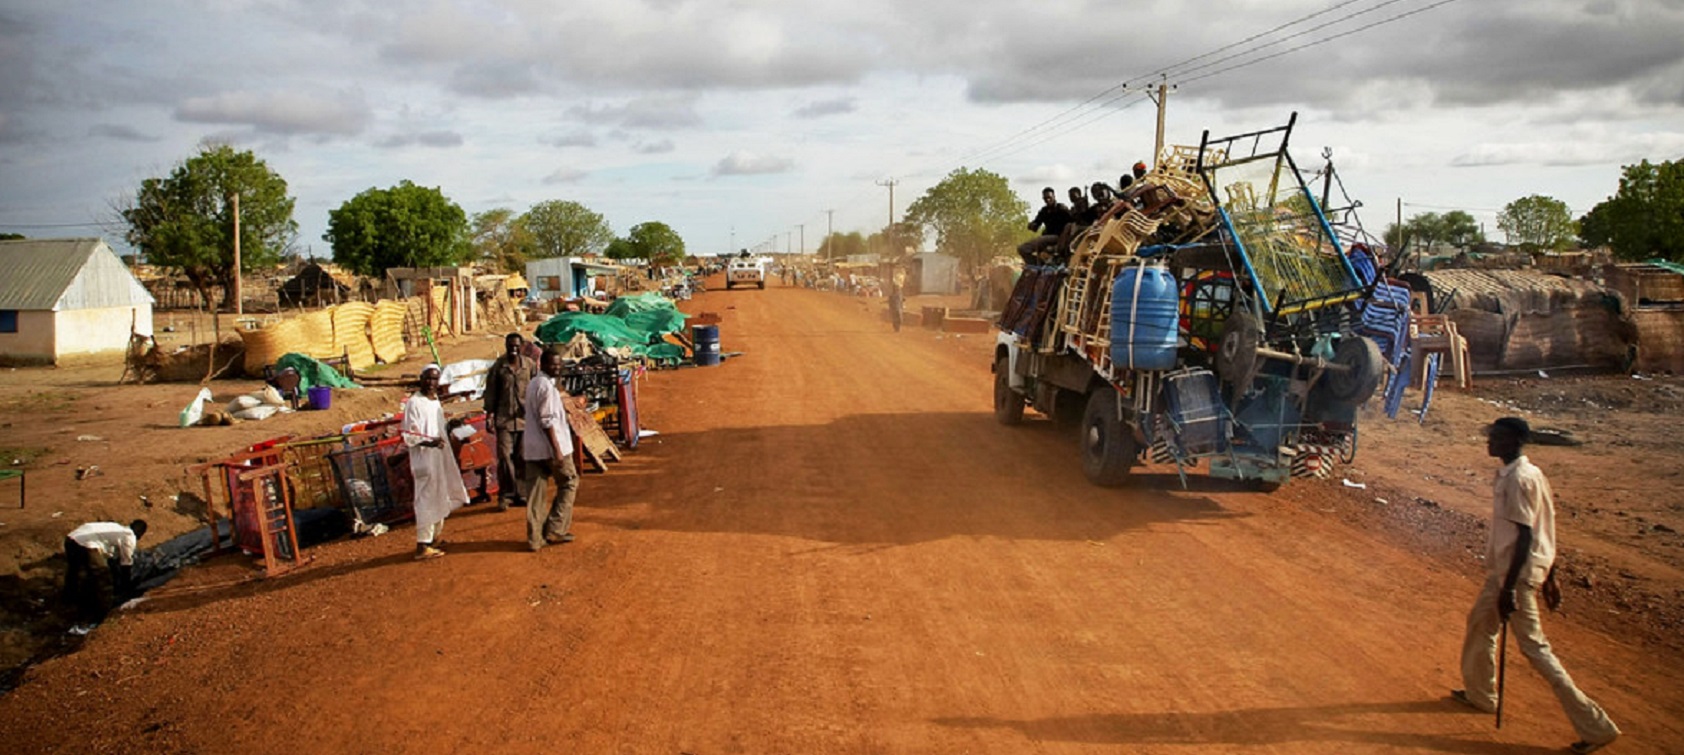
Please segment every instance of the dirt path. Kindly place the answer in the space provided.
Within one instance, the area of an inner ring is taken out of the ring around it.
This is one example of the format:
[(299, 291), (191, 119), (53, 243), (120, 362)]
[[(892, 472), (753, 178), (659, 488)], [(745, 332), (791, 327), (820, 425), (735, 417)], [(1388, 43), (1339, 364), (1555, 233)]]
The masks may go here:
[[(521, 514), (470, 510), (450, 520), (451, 556), (428, 564), (408, 561), (410, 531), (319, 548), (308, 570), (266, 583), (236, 583), (244, 568), (227, 562), (197, 569), (99, 631), (81, 652), (40, 665), (0, 705), (0, 738), (12, 751), (357, 752), (1020, 752), (1523, 753), (1560, 751), (1574, 737), (1546, 687), (1514, 654), (1504, 730), (1448, 702), (1464, 609), (1477, 588), (1469, 575), (1378, 533), (1317, 512), (1333, 489), (1293, 484), (1273, 497), (1235, 491), (1196, 477), (1190, 493), (1159, 469), (1124, 491), (1101, 491), (1083, 481), (1072, 441), (1045, 421), (1004, 429), (991, 420), (986, 338), (888, 331), (858, 299), (778, 287), (705, 294), (686, 308), (721, 312), (724, 350), (745, 352), (720, 367), (655, 374), (644, 388), (645, 425), (662, 431), (608, 474), (584, 480), (573, 545), (524, 553)], [(1631, 649), (1572, 619), (1550, 619), (1547, 627), (1567, 666), (1627, 731), (1616, 753), (1684, 751), (1680, 659)]]

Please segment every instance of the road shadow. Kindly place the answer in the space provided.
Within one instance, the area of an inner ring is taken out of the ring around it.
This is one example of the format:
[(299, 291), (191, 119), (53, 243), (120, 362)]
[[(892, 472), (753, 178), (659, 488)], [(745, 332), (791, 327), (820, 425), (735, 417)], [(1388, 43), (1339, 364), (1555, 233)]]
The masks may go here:
[(1125, 746), (1158, 745), (1208, 746), (1221, 745), (1261, 747), (1310, 743), (1348, 744), (1352, 751), (1392, 748), (1473, 755), (1538, 755), (1558, 753), (1563, 749), (1469, 739), (1438, 733), (1373, 730), (1366, 721), (1342, 719), (1380, 715), (1416, 714), (1471, 715), (1466, 708), (1447, 697), (1441, 699), (1317, 706), (1248, 709), (1203, 713), (1119, 713), (1018, 720), (989, 717), (934, 718), (931, 722), (944, 727), (975, 729), (1010, 728), (1034, 742), (1052, 741)]
[(1149, 472), (1117, 489), (1092, 486), (1082, 474), (1075, 436), (1044, 423), (1003, 428), (987, 413), (852, 414), (825, 424), (739, 427), (661, 435), (662, 443), (638, 450), (639, 468), (662, 470), (660, 474), (610, 475), (599, 485), (588, 478), (580, 488), (578, 518), (610, 528), (767, 534), (854, 545), (900, 545), (957, 537), (1099, 541), (1118, 533), (1171, 523), (1212, 523), (1250, 515), (1229, 510), (1203, 492), (1235, 489), (1197, 476), (1199, 492), (1184, 492), (1174, 473)]

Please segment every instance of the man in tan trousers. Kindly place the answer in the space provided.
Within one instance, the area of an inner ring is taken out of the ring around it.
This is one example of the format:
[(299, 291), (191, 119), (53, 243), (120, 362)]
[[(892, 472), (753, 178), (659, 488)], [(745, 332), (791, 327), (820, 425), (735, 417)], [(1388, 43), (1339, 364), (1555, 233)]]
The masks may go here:
[(1461, 662), (1464, 689), (1452, 690), (1452, 697), (1482, 712), (1494, 712), (1497, 704), (1495, 660), (1502, 623), (1507, 620), (1521, 652), (1550, 685), (1580, 738), (1569, 749), (1580, 754), (1597, 751), (1616, 739), (1621, 732), (1598, 705), (1579, 690), (1552, 651), (1542, 630), (1537, 595), (1550, 573), (1556, 553), (1555, 518), (1551, 489), (1543, 473), (1520, 452), (1531, 433), (1525, 420), (1509, 416), (1495, 421), (1487, 430), (1489, 455), (1501, 459), (1505, 465), (1497, 474), (1494, 485), (1493, 517), (1486, 555), (1488, 573), (1484, 586), (1468, 615)]

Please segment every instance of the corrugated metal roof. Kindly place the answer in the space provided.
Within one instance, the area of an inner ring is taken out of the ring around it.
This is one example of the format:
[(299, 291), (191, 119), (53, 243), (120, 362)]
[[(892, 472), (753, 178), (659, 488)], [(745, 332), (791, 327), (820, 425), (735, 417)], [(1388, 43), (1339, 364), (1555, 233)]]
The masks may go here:
[(0, 241), (0, 309), (33, 310), (57, 310), (131, 306), (154, 301), (150, 295), (109, 247), (99, 238)]

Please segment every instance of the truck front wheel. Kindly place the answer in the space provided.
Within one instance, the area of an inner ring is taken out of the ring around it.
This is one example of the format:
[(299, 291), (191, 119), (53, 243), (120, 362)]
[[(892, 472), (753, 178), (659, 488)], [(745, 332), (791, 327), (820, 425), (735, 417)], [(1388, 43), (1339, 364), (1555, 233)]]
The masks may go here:
[(765, 284), (764, 280), (757, 282), (757, 285), (758, 289), (762, 290), (765, 288)]
[(1024, 397), (1010, 387), (1010, 363), (1008, 355), (1002, 355), (996, 358), (994, 370), (995, 375), (994, 386), (994, 414), (1000, 424), (1011, 426), (1021, 424), (1025, 408)]
[(1116, 390), (1108, 386), (1100, 386), (1089, 396), (1081, 427), (1082, 463), (1084, 474), (1092, 484), (1105, 487), (1117, 487), (1127, 480), (1129, 470), (1135, 462), (1138, 450), (1131, 427), (1120, 419), (1118, 403), (1121, 398)]

